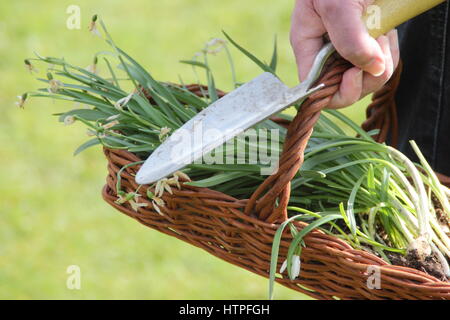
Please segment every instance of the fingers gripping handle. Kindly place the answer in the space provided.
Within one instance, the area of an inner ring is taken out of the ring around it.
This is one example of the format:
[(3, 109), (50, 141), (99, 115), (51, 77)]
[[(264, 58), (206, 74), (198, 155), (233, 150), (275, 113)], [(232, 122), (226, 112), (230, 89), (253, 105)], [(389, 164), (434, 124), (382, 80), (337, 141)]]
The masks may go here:
[[(345, 61), (341, 60), (341, 63), (330, 65), (324, 75), (328, 70), (329, 78), (325, 75), (319, 82), (330, 82), (326, 87), (308, 100), (290, 126), (281, 158), (278, 172), (274, 175), (268, 177), (253, 194), (246, 205), (245, 212), (249, 215), (255, 212), (260, 219), (271, 223), (283, 221), (287, 219), (286, 209), (289, 199), (290, 182), (297, 172), (303, 161), (303, 153), (314, 125), (317, 120), (321, 110), (329, 103), (332, 95), (336, 92), (343, 73), (351, 65), (345, 65)], [(440, 4), (446, 0), (377, 0), (369, 7), (363, 17), (370, 33), (374, 38), (382, 35), (406, 21)]]

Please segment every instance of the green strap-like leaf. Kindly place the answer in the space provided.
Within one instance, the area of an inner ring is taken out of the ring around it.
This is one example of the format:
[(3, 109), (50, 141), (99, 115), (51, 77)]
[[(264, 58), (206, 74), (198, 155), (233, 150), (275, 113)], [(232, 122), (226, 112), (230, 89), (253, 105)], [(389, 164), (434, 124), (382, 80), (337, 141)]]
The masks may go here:
[(262, 70), (266, 72), (275, 73), (273, 69), (269, 66), (261, 61), (248, 51), (238, 44), (224, 31), (222, 31), (227, 39), (240, 51), (245, 55), (251, 60), (259, 66)]
[(87, 149), (93, 146), (100, 144), (100, 142), (98, 138), (94, 138), (94, 139), (89, 140), (84, 143), (77, 148), (74, 152), (74, 156), (78, 155), (78, 154)]

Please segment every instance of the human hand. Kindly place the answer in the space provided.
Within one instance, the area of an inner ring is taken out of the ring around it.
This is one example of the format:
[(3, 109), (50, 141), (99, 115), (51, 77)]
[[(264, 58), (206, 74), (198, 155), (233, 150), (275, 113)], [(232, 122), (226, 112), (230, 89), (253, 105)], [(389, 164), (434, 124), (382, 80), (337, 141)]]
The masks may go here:
[(331, 100), (329, 108), (340, 108), (351, 105), (366, 95), (379, 89), (389, 80), (398, 64), (399, 60), (399, 48), (397, 31), (393, 30), (375, 40), (369, 34), (361, 18), (365, 8), (371, 4), (374, 0), (296, 0), (295, 7), (293, 12), (290, 37), (298, 68), (299, 77), (302, 82), (307, 76), (317, 54), (324, 44), (323, 35), (328, 33), (331, 41), (340, 55), (355, 66), (345, 72), (339, 90)]

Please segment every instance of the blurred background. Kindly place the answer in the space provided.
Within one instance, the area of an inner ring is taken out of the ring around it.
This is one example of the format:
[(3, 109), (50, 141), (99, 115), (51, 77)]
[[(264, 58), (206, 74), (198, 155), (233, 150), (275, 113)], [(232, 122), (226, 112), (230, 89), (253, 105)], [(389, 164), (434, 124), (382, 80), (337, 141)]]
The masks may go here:
[[(289, 25), (293, 1), (241, 0), (214, 1), (200, 0), (172, 0), (168, 1), (142, 0), (64, 1), (58, 0), (24, 1), (2, 0), (0, 7), (0, 168), (0, 299), (266, 299), (268, 290), (268, 280), (226, 263), (198, 249), (145, 227), (115, 210), (101, 199), (101, 189), (106, 179), (106, 162), (99, 146), (73, 157), (73, 151), (87, 139), (85, 126), (78, 124), (68, 127), (58, 122), (52, 114), (74, 108), (71, 104), (36, 98), (26, 102), (24, 110), (15, 107), (16, 96), (43, 86), (34, 78), (45, 77), (45, 67), (37, 74), (31, 75), (24, 66), (24, 58), (31, 57), (35, 51), (44, 56), (63, 57), (81, 68), (90, 65), (95, 53), (106, 48), (102, 39), (87, 31), (92, 14), (99, 14), (118, 45), (139, 61), (159, 80), (177, 82), (180, 75), (186, 83), (193, 79), (191, 67), (180, 64), (178, 60), (189, 59), (213, 37), (221, 37), (223, 29), (239, 43), (263, 60), (270, 61), (274, 36), (277, 35), (279, 52), (278, 73), (285, 82), (293, 87), (297, 82), (296, 67), (289, 44)], [(231, 90), (231, 79), (226, 57), (219, 53), (212, 62), (218, 88)], [(235, 49), (231, 48), (239, 81), (248, 81), (261, 71)], [(67, 267), (75, 264), (81, 268), (81, 290), (69, 290), (66, 285)], [(70, 15), (66, 10), (72, 4), (80, 7), (81, 29), (68, 29), (66, 22)], [(276, 299), (306, 299), (303, 295), (277, 285), (275, 295)], [(360, 123), (364, 116), (363, 102), (344, 110)]]

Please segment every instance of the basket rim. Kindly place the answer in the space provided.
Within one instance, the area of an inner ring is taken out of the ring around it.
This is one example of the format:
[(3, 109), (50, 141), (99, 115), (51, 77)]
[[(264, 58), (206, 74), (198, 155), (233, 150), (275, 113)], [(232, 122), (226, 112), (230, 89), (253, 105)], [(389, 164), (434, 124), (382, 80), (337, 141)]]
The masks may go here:
[[(426, 293), (433, 293), (438, 294), (445, 290), (445, 296), (450, 296), (450, 282), (442, 281), (427, 273), (413, 268), (390, 264), (371, 253), (361, 250), (352, 248), (348, 243), (343, 240), (327, 234), (319, 230), (314, 230), (305, 237), (306, 247), (313, 250), (320, 248), (333, 254), (337, 263), (341, 263), (351, 270), (365, 271), (370, 265), (379, 267), (383, 277), (393, 283)], [(246, 199), (240, 200), (217, 191), (208, 188), (189, 186), (182, 184), (181, 190), (173, 190), (174, 195), (166, 195), (171, 197), (189, 196), (189, 192), (204, 196), (222, 194), (228, 200), (218, 200), (216, 205), (235, 203), (233, 212), (236, 213), (236, 219), (241, 219), (243, 225), (249, 225), (260, 232), (264, 232), (266, 236), (273, 236), (280, 223), (269, 223), (258, 219), (256, 215), (251, 216), (245, 215), (243, 211), (239, 210), (244, 208)], [(111, 163), (118, 160), (118, 158), (126, 159), (130, 163), (142, 160), (134, 154), (125, 150), (105, 148), (104, 152), (109, 164), (109, 171), (107, 183), (102, 190), (102, 194), (105, 201), (123, 213), (132, 217), (142, 223), (139, 218), (139, 212), (135, 213), (129, 206), (116, 204), (117, 196), (114, 189), (115, 185), (111, 181), (113, 171), (116, 175), (118, 170), (111, 169)], [(207, 249), (174, 234), (157, 228), (158, 231), (171, 235), (205, 250), (213, 255), (252, 272), (256, 271), (228, 260)], [(277, 277), (276, 281), (286, 286), (286, 279)], [(133, 178), (125, 169), (122, 173), (123, 177)], [(129, 167), (130, 170), (138, 170), (139, 165)], [(301, 221), (298, 226), (302, 228), (308, 224)]]

